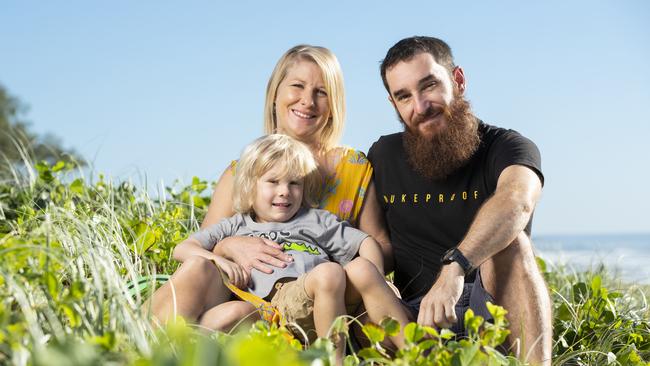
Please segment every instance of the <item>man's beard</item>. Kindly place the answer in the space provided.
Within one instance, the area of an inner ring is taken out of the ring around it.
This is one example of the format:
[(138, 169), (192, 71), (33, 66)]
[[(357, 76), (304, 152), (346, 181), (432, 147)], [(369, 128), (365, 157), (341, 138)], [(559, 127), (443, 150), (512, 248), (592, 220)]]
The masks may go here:
[[(416, 128), (412, 130), (400, 119), (404, 125), (403, 141), (408, 161), (415, 171), (430, 180), (437, 180), (445, 178), (467, 163), (478, 148), (480, 141), (480, 137), (478, 133), (478, 120), (473, 115), (468, 101), (464, 99), (462, 95), (455, 95), (452, 103), (443, 112), (447, 120), (447, 126), (442, 130), (436, 133), (430, 138), (423, 136)], [(438, 112), (432, 108), (419, 119), (426, 120)]]

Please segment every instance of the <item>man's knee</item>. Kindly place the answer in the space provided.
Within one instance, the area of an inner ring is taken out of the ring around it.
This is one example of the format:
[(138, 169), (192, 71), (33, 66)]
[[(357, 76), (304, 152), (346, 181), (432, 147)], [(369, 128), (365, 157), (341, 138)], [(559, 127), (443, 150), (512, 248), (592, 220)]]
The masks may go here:
[(522, 232), (505, 248), (481, 265), (481, 273), (484, 286), (486, 290), (498, 300), (505, 288), (519, 283), (523, 284), (538, 279), (541, 275), (537, 266), (531, 240), (526, 234)]
[(534, 260), (534, 254), (531, 239), (522, 231), (505, 249), (495, 255), (494, 258), (497, 262), (510, 262), (515, 263), (528, 261), (532, 259)]

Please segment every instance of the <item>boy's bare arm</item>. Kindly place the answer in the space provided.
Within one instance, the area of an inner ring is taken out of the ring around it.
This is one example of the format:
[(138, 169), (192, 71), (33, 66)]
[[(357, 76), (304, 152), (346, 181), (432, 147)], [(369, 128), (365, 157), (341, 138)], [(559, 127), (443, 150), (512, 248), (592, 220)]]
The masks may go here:
[(384, 274), (384, 270), (383, 255), (381, 248), (377, 241), (370, 236), (368, 236), (362, 242), (360, 246), (359, 253), (360, 256), (368, 260), (374, 264), (382, 275)]

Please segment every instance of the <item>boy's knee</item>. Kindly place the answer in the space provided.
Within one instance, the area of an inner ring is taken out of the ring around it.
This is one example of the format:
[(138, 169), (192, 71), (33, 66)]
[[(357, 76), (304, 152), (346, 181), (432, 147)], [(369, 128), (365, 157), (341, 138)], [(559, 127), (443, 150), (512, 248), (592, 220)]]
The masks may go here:
[(332, 262), (324, 263), (319, 265), (312, 270), (309, 275), (315, 286), (319, 291), (328, 292), (338, 292), (345, 289), (345, 271), (339, 264)]
[(379, 280), (383, 280), (383, 276), (378, 271), (375, 265), (368, 260), (362, 257), (357, 257), (345, 266), (345, 271), (348, 279), (358, 287), (361, 286), (365, 286)]
[(377, 270), (374, 264), (367, 259), (363, 257), (357, 257), (354, 259), (345, 266), (346, 273), (350, 273), (352, 271), (360, 271)]

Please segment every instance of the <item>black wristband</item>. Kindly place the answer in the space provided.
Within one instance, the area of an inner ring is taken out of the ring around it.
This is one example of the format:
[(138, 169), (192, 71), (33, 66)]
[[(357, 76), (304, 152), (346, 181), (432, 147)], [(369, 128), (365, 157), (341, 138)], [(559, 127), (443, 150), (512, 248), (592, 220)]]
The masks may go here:
[(459, 264), (463, 270), (464, 274), (467, 275), (473, 271), (475, 267), (471, 263), (456, 246), (447, 251), (442, 257), (441, 262), (444, 265), (449, 264), (455, 262)]

